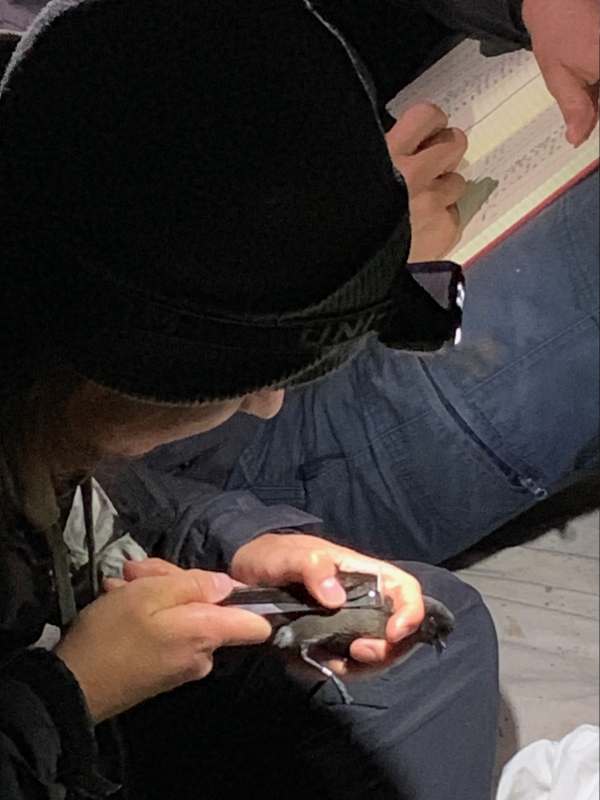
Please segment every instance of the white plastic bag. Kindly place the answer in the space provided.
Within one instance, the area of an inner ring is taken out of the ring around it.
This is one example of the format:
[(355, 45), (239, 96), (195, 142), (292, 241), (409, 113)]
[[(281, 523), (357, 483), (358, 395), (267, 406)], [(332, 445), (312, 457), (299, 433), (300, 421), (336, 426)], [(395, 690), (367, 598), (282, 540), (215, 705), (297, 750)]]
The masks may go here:
[(600, 730), (597, 726), (585, 725), (578, 728), (559, 742), (544, 740), (533, 743), (518, 753), (504, 768), (498, 790), (497, 800), (599, 800), (599, 753)]

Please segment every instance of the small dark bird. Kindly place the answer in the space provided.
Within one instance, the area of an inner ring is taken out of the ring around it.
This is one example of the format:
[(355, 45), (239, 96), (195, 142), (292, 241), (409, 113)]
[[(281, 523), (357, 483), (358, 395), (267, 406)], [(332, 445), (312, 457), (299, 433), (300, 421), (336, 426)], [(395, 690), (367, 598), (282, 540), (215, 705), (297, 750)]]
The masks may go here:
[[(292, 655), (296, 655), (335, 684), (344, 702), (351, 703), (352, 699), (346, 687), (339, 677), (322, 662), (335, 657), (348, 658), (352, 641), (359, 638), (385, 638), (386, 624), (392, 613), (391, 604), (381, 593), (376, 576), (358, 573), (341, 573), (337, 576), (346, 592), (347, 598), (343, 607), (334, 610), (321, 607), (302, 585), (292, 585), (284, 589), (268, 588), (252, 588), (235, 590), (222, 604), (244, 608), (267, 618), (274, 628), (270, 644)], [(418, 630), (399, 644), (396, 662), (408, 659), (420, 644), (434, 645), (441, 652), (446, 646), (446, 639), (454, 628), (455, 617), (444, 604), (424, 595), (425, 617)]]

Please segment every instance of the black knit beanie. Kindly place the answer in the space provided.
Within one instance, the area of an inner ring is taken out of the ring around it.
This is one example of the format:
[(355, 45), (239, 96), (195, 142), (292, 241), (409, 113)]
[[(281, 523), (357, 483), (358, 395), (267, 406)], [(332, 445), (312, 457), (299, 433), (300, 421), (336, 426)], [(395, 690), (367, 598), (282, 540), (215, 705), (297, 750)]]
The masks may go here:
[(53, 0), (18, 46), (0, 88), (1, 215), (7, 232), (2, 248), (4, 342), (25, 343), (21, 350), (49, 348), (82, 374), (116, 391), (163, 402), (186, 403), (239, 395), (267, 386), (283, 386), (309, 380), (343, 361), (358, 338), (373, 330), (395, 347), (437, 347), (454, 335), (459, 312), (438, 306), (404, 269), (409, 243), (406, 190), (390, 163), (366, 73), (339, 33), (305, 0), (144, 0)]

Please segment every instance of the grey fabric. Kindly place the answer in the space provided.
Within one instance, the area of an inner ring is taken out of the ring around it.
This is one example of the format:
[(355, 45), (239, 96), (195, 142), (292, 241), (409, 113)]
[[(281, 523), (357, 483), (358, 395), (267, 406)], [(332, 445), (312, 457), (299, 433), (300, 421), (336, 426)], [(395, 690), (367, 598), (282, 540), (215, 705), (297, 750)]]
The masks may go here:
[[(93, 528), (96, 565), (104, 577), (121, 577), (125, 560), (143, 560), (147, 554), (124, 529), (115, 509), (101, 486), (92, 478), (91, 485), (91, 513)], [(81, 488), (79, 486), (75, 493), (72, 506), (62, 536), (68, 549), (71, 567), (76, 571), (87, 565), (89, 559), (84, 518), (84, 505)]]

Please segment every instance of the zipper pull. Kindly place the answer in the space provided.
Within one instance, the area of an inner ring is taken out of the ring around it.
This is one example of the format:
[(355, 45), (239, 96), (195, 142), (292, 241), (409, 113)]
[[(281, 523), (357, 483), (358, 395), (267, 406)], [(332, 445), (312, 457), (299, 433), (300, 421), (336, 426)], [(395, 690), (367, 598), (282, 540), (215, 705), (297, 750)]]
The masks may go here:
[(548, 498), (548, 491), (544, 488), (538, 485), (533, 479), (520, 477), (519, 482), (523, 487), (533, 494), (536, 500), (542, 500)]

